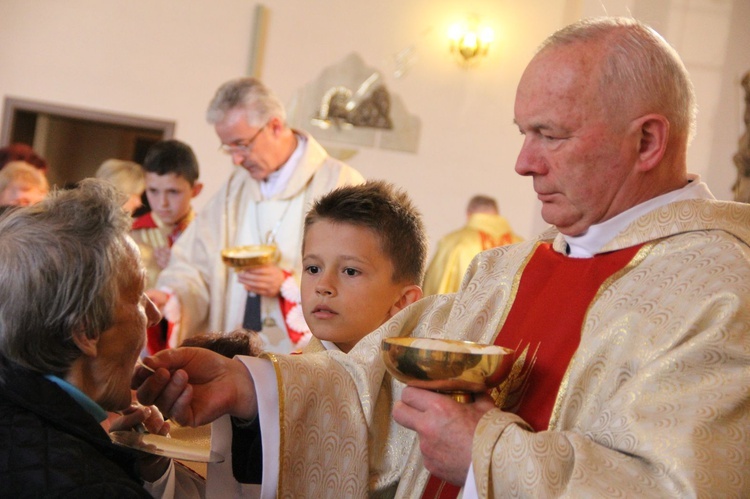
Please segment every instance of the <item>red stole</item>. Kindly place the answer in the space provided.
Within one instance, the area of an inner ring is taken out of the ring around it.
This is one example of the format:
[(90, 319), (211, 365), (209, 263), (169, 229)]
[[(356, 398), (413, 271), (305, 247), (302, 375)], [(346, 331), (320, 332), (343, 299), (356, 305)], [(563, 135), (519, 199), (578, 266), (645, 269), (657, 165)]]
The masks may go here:
[[(177, 239), (192, 221), (194, 218), (194, 213), (192, 209), (189, 213), (173, 227), (172, 231), (167, 236), (168, 246), (171, 248)], [(149, 212), (135, 219), (132, 226), (132, 230), (151, 229), (160, 229), (155, 220), (153, 219), (152, 212)]]
[(479, 231), (479, 235), (481, 243), (482, 251), (489, 249), (500, 246), (508, 245), (513, 243), (513, 238), (511, 233), (507, 232), (497, 237), (493, 237), (489, 232)]
[(149, 229), (157, 229), (158, 226), (151, 215), (151, 212), (149, 212), (137, 218), (133, 221), (132, 230)]
[[(642, 245), (597, 255), (591, 258), (572, 258), (555, 252), (549, 243), (541, 243), (522, 272), (516, 296), (506, 319), (494, 342), (497, 345), (514, 349), (517, 363), (523, 357), (523, 366), (518, 377), (509, 381), (512, 385), (502, 408), (520, 415), (536, 432), (547, 429), (561, 383), (571, 359), (578, 347), (586, 313), (605, 281), (630, 263)], [(461, 487), (449, 484), (431, 475), (422, 498), (456, 498)]]

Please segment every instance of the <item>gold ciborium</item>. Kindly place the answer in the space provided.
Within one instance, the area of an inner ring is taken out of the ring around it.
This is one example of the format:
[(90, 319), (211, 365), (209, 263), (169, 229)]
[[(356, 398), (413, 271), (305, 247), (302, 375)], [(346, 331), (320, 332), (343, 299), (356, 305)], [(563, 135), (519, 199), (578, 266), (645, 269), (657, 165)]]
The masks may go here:
[(509, 375), (513, 362), (513, 350), (493, 345), (486, 345), (467, 341), (427, 338), (398, 337), (384, 339), (381, 346), (381, 354), (386, 367), (393, 377), (407, 385), (447, 394), (459, 402), (464, 403), (473, 402), (473, 393), (483, 392), (499, 385)]
[(223, 262), (236, 270), (255, 267), (278, 262), (280, 256), (277, 247), (274, 245), (263, 244), (265, 245), (250, 245), (233, 247), (222, 250), (221, 254)]
[[(249, 245), (232, 247), (222, 250), (221, 255), (224, 264), (238, 272), (245, 269), (249, 269), (265, 265), (278, 263), (280, 259), (280, 254), (278, 248), (275, 244), (262, 244), (260, 245)], [(262, 327), (272, 327), (276, 326), (275, 320), (270, 316), (266, 305), (265, 313), (261, 314), (264, 318), (262, 322)], [(257, 294), (253, 292), (248, 292), (248, 306), (261, 307), (260, 303), (257, 298)], [(260, 313), (260, 309), (256, 308), (256, 313)]]

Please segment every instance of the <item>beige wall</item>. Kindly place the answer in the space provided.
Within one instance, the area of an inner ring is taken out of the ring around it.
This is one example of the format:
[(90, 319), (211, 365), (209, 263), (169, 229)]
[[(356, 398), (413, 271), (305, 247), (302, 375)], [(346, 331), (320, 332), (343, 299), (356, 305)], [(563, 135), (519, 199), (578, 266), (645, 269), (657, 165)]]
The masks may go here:
[[(551, 31), (580, 16), (630, 13), (656, 26), (681, 51), (695, 80), (701, 109), (698, 137), (690, 151), (689, 169), (706, 177), (718, 198), (729, 199), (734, 170), (731, 160), (741, 129), (739, 77), (750, 65), (748, 30), (750, 15), (747, 0), (527, 0), (523, 2), (466, 0), (383, 0), (376, 2), (349, 0), (267, 0), (270, 21), (261, 77), (288, 103), (299, 87), (316, 78), (320, 70), (356, 50), (369, 65), (381, 68), (390, 91), (399, 95), (409, 110), (423, 120), (418, 154), (362, 148), (349, 162), (369, 178), (384, 178), (405, 187), (423, 210), (431, 241), (462, 224), (465, 201), (478, 191), (496, 196), (517, 231), (528, 238), (543, 227), (529, 179), (518, 177), (512, 170), (521, 139), (512, 122), (515, 86), (536, 45)], [(195, 204), (202, 206), (232, 168), (227, 159), (217, 152), (218, 141), (203, 117), (206, 105), (219, 83), (247, 72), (255, 3), (243, 0), (4, 0), (0, 1), (0, 95), (176, 121), (175, 137), (190, 143), (198, 155), (206, 188)], [(479, 14), (495, 28), (497, 41), (484, 63), (470, 70), (461, 69), (451, 58), (444, 35), (450, 23), (471, 12)], [(403, 78), (393, 77), (393, 55), (413, 45), (419, 60)]]

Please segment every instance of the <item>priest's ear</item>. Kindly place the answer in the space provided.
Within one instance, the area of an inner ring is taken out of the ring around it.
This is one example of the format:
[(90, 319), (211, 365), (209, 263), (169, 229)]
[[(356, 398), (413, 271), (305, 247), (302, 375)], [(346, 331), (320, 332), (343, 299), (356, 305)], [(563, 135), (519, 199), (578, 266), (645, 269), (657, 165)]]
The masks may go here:
[(665, 116), (658, 114), (649, 114), (636, 119), (633, 123), (635, 134), (637, 141), (637, 155), (636, 166), (638, 170), (643, 172), (648, 171), (660, 164), (666, 152), (669, 139), (670, 125), (668, 120)]

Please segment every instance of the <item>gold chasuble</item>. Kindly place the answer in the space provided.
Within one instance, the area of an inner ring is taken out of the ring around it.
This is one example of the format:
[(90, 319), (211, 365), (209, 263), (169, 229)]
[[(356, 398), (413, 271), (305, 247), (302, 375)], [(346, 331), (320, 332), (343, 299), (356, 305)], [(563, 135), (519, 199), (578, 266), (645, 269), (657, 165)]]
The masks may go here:
[[(428, 296), (412, 304), (358, 343), (348, 354), (330, 351), (293, 356), (272, 356), (277, 374), (280, 413), (278, 497), (376, 497), (421, 498), (428, 480), (416, 435), (393, 422), (390, 413), (404, 386), (388, 377), (381, 359), (382, 338), (400, 336), (456, 338), (491, 344), (495, 340), (518, 350), (519, 360), (506, 401), (525, 417), (496, 408), (485, 413), (472, 436), (472, 465), (479, 497), (750, 497), (750, 388), (750, 205), (697, 198), (666, 204), (636, 219), (591, 259), (574, 260), (565, 256), (566, 242), (554, 229), (531, 241), (484, 251), (473, 260), (458, 294)], [(533, 274), (538, 258), (564, 261), (572, 270)], [(539, 297), (525, 288), (527, 279), (550, 285)], [(546, 357), (561, 355), (566, 347), (565, 360), (542, 367)], [(559, 325), (572, 321), (567, 314), (578, 314), (577, 325), (561, 331)], [(529, 410), (544, 403), (545, 415)], [(534, 379), (551, 377), (550, 370), (557, 371), (558, 380)], [(555, 282), (557, 272), (569, 275)], [(579, 267), (592, 264), (597, 270)]]
[(470, 216), (466, 226), (447, 235), (439, 240), (437, 249), (429, 264), (424, 277), (423, 290), (425, 295), (454, 293), (458, 291), (465, 273), (473, 258), (482, 251), (501, 246), (519, 242), (523, 239), (513, 232), (508, 221), (503, 216), (484, 213), (475, 213)]
[[(607, 278), (617, 279), (618, 271), (624, 271), (642, 245), (638, 245), (618, 251), (596, 255), (591, 258), (571, 258), (554, 251), (550, 243), (541, 243), (523, 271), (516, 296), (504, 325), (493, 344), (514, 349), (516, 359), (511, 374), (500, 390), (493, 390), (493, 396), (498, 406), (521, 417), (536, 431), (546, 430), (563, 376), (579, 343), (581, 329), (586, 311)], [(445, 499), (457, 497), (460, 487), (445, 482), (431, 475), (422, 498), (427, 499)]]

